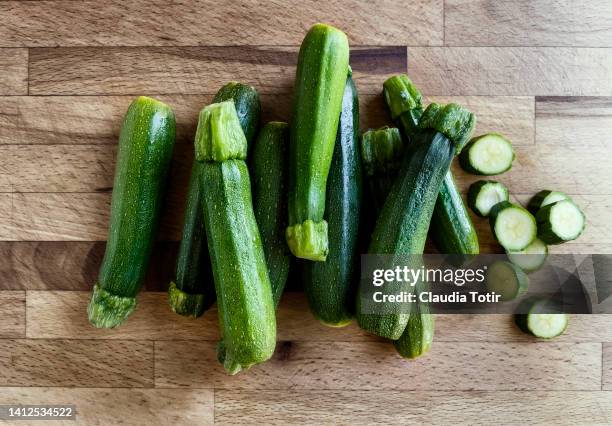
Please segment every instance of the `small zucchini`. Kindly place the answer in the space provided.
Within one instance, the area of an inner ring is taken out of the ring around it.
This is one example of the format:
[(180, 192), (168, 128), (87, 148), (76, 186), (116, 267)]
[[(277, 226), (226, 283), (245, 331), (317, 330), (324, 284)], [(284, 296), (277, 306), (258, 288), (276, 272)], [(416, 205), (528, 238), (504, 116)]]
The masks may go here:
[(511, 143), (506, 138), (499, 134), (495, 133), (489, 133), (472, 139), (463, 151), (459, 158), (462, 168), (467, 172), (479, 175), (497, 175), (508, 171), (512, 166), (515, 155)]
[(316, 261), (325, 261), (328, 251), (328, 225), (324, 219), (327, 178), (333, 154), (349, 60), (349, 49), (347, 37), (342, 31), (324, 24), (316, 24), (309, 31), (303, 41), (299, 52), (295, 83), (295, 95), (290, 136), (290, 181), (288, 206), (289, 214), (289, 225), (286, 231), (286, 237), (290, 250), (296, 257)]
[(585, 215), (573, 201), (565, 199), (545, 206), (540, 209), (536, 215), (536, 219), (538, 226), (538, 236), (545, 244), (560, 244), (565, 242), (574, 240), (580, 236), (585, 229), (586, 221)]
[(119, 139), (119, 144), (111, 205), (109, 236), (103, 261), (88, 309), (88, 316), (91, 324), (99, 328), (111, 328), (120, 325), (133, 311), (136, 305), (136, 296), (140, 289), (147, 269), (155, 237), (168, 171), (170, 166), (175, 139), (175, 117), (171, 108), (163, 103), (148, 97), (138, 97), (129, 107), (124, 118)]

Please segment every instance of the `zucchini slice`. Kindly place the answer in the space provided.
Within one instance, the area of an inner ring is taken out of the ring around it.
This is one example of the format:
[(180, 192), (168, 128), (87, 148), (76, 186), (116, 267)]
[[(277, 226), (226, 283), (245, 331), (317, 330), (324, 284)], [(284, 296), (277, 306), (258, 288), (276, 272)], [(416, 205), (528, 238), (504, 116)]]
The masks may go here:
[(537, 232), (536, 220), (531, 213), (522, 207), (506, 201), (497, 204), (491, 209), (490, 216), (490, 222), (491, 228), (498, 242), (507, 250), (523, 250), (536, 238)]
[(500, 202), (509, 200), (509, 192), (505, 185), (499, 182), (491, 180), (480, 180), (470, 185), (468, 193), (468, 205), (479, 217), (488, 217), (493, 206), (494, 206)]
[(489, 133), (472, 139), (462, 152), (459, 158), (462, 168), (466, 171), (474, 174), (483, 175), (495, 175), (503, 173), (510, 169), (515, 156), (511, 143), (501, 135), (496, 133)]
[(528, 204), (527, 208), (532, 214), (536, 215), (539, 210), (543, 207), (547, 205), (552, 204), (558, 201), (567, 200), (572, 200), (569, 196), (563, 192), (557, 191), (546, 190), (542, 190), (532, 197)]
[(576, 204), (569, 200), (562, 200), (546, 206), (539, 210), (536, 216), (538, 227), (538, 237), (544, 242), (548, 244), (558, 244), (576, 239), (580, 236), (584, 229), (586, 220), (584, 214)]
[(510, 261), (511, 262), (522, 269), (526, 273), (537, 271), (545, 264), (548, 254), (548, 246), (543, 241), (536, 237), (525, 249), (517, 251), (508, 251), (507, 255)]
[(550, 339), (559, 336), (566, 330), (569, 323), (569, 315), (565, 313), (549, 313), (551, 309), (546, 307), (548, 304), (548, 300), (543, 298), (534, 297), (525, 300), (519, 306), (519, 310), (527, 313), (515, 315), (515, 322), (520, 329), (524, 332), (539, 338)]
[(499, 295), (502, 301), (507, 301), (515, 299), (527, 291), (529, 281), (527, 275), (517, 266), (510, 262), (504, 261), (497, 261), (488, 266), (486, 274), (486, 284), (487, 288), (490, 292), (494, 292)]

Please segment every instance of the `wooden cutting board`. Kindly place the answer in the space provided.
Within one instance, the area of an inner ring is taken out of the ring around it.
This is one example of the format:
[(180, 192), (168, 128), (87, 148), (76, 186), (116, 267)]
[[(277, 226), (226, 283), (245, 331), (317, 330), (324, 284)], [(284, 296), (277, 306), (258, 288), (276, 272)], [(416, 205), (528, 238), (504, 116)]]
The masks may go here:
[[(363, 333), (354, 325), (335, 330), (319, 325), (309, 313), (302, 293), (287, 292), (278, 311), (279, 339), (274, 360), (235, 377), (226, 376), (214, 358), (218, 333), (214, 309), (195, 322), (169, 312), (164, 293), (174, 266), (197, 113), (226, 81), (237, 80), (255, 85), (261, 92), (265, 120), (288, 120), (298, 46), (309, 26), (321, 19), (346, 30), (352, 45), (351, 62), (360, 95), (361, 128), (377, 127), (388, 122), (380, 91), (386, 76), (406, 71), (430, 101), (461, 102), (477, 113), (479, 133), (496, 130), (511, 138), (518, 156), (511, 171), (500, 177), (521, 204), (537, 191), (546, 188), (567, 191), (585, 211), (589, 224), (579, 240), (551, 249), (556, 253), (612, 253), (612, 3), (608, 0), (593, 0), (579, 6), (569, 0), (516, 0), (511, 2), (488, 0), (343, 1), (237, 2), (85, 1), (0, 2), (0, 404), (77, 404), (77, 424), (110, 424), (313, 423), (607, 423), (612, 414), (612, 316), (575, 316), (566, 335), (549, 342), (536, 342), (515, 330), (510, 316), (439, 316), (432, 353), (412, 363), (400, 359), (389, 343)], [(152, 95), (172, 105), (178, 118), (178, 140), (160, 238), (137, 312), (118, 330), (95, 330), (87, 323), (85, 308), (104, 250), (118, 134), (123, 113), (135, 95)], [(483, 252), (499, 252), (486, 223), (475, 218)], [(463, 192), (477, 178), (452, 167)]]

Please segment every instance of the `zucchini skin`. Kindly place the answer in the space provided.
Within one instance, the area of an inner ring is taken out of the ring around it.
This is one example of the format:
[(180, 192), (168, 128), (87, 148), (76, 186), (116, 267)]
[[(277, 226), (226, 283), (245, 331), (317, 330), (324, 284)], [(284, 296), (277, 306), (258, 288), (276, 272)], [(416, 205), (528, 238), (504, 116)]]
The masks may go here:
[(171, 162), (175, 138), (175, 118), (172, 109), (163, 103), (147, 97), (138, 97), (129, 107), (124, 119), (119, 139), (119, 144), (111, 205), (109, 235), (104, 258), (88, 309), (89, 320), (96, 327), (110, 328), (118, 326), (131, 314), (136, 304), (136, 296), (141, 287), (146, 272), (155, 238), (168, 172)]
[(348, 70), (349, 53), (348, 40), (343, 32), (333, 27), (322, 24), (316, 24), (309, 30), (300, 47), (295, 83), (295, 94), (290, 136), (290, 182), (288, 203), (289, 221), (286, 236), (291, 252), (297, 257), (317, 261), (324, 261), (328, 252), (327, 225), (324, 218), (327, 177), (331, 163), (342, 104), (342, 98)]
[[(177, 260), (174, 280), (169, 284), (168, 299), (169, 305), (174, 312), (184, 316), (196, 318), (200, 316), (215, 303), (216, 297), (209, 256), (206, 240), (206, 234), (201, 206), (203, 188), (199, 177), (202, 165), (194, 159), (188, 189), (182, 234)], [(261, 106), (258, 92), (251, 86), (236, 82), (230, 82), (221, 88), (214, 97), (214, 102), (233, 100), (241, 127), (249, 145), (254, 138), (259, 124)]]
[(329, 246), (330, 251), (325, 262), (306, 262), (304, 266), (304, 288), (311, 311), (318, 320), (327, 326), (340, 327), (349, 324), (354, 314), (354, 301), (359, 253), (360, 210), (362, 199), (361, 155), (358, 136), (359, 132), (359, 104), (357, 90), (350, 75), (345, 86), (335, 146), (327, 183), (325, 214), (330, 237)]
[(254, 213), (259, 229), (268, 268), (274, 302), (277, 307), (282, 295), (290, 268), (291, 255), (285, 241), (287, 198), (288, 154), (289, 130), (288, 124), (283, 122), (269, 122), (262, 128), (255, 142), (250, 159), (249, 166), (252, 177), (252, 188)]
[[(421, 356), (429, 352), (433, 341), (435, 330), (435, 320), (428, 303), (417, 301), (411, 311), (409, 320), (403, 333), (399, 339), (393, 342), (398, 354), (404, 358), (409, 359), (413, 359)], [(417, 295), (428, 290), (428, 284), (420, 281), (417, 285)]]

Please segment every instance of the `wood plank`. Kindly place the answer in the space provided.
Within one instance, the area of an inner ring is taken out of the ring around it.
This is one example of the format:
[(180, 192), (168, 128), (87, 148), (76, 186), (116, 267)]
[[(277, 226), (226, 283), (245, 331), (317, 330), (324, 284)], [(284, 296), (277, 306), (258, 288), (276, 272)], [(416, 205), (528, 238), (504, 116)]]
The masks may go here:
[(25, 292), (21, 291), (0, 291), (0, 338), (18, 338), (25, 337), (26, 321), (26, 301)]
[(413, 47), (409, 49), (409, 74), (416, 85), (427, 95), (495, 95), (584, 96), (612, 96), (612, 48), (558, 48), (516, 47)]
[[(214, 392), (207, 390), (194, 391), (179, 389), (114, 389), (94, 388), (24, 387), (0, 387), (0, 404), (43, 405), (59, 405), (72, 404), (76, 406), (76, 419), (72, 420), (50, 422), (55, 425), (105, 425), (125, 423), (144, 425), (170, 424), (175, 425), (212, 425), (214, 421)], [(27, 424), (49, 424), (49, 420), (29, 423)], [(0, 419), (0, 424), (6, 424)]]
[(577, 7), (576, 3), (570, 0), (557, 0), (553, 3), (545, 0), (520, 0), (508, 3), (491, 0), (447, 0), (445, 4), (445, 44), (455, 46), (551, 46), (612, 47), (612, 4), (606, 0), (592, 0), (582, 3)]
[(536, 139), (538, 144), (562, 145), (587, 144), (610, 146), (608, 139), (612, 131), (612, 97), (598, 97), (594, 98), (574, 97), (542, 97), (536, 99)]
[(216, 359), (215, 344), (211, 342), (165, 341), (155, 343), (155, 386), (229, 389), (280, 389), (389, 390), (434, 390), (438, 391), (461, 390), (599, 390), (601, 385), (601, 343), (556, 344), (551, 342), (528, 344), (506, 343), (437, 343), (426, 357), (410, 362), (399, 357), (389, 342), (285, 342), (277, 344), (277, 351), (270, 361), (251, 368), (247, 374), (227, 376)]
[[(20, 339), (18, 340), (0, 340), (0, 386), (62, 386), (85, 387), (151, 387), (153, 375), (153, 342), (135, 341), (107, 341), (103, 343), (90, 340), (42, 340)], [(84, 306), (82, 315), (86, 315)]]
[(612, 390), (612, 343), (603, 343), (602, 370), (602, 390)]
[(345, 2), (305, 0), (272, 5), (260, 0), (244, 0), (228, 3), (208, 1), (199, 1), (182, 4), (141, 0), (126, 2), (116, 0), (106, 3), (102, 9), (96, 1), (53, 1), (23, 2), (5, 1), (0, 4), (0, 39), (2, 45), (40, 47), (69, 46), (118, 46), (273, 45), (280, 43), (299, 45), (310, 25), (322, 20), (345, 30), (352, 44), (371, 45), (403, 45), (413, 43), (421, 45), (442, 45), (443, 5), (442, 0), (418, 0), (401, 4), (387, 0), (378, 0), (367, 2), (352, 0)]
[(28, 49), (20, 49), (0, 48), (0, 95), (23, 95), (28, 94)]
[[(237, 80), (254, 85), (261, 93), (289, 93), (293, 85), (298, 48), (292, 47), (231, 46), (219, 47), (81, 48), (34, 48), (30, 50), (30, 95), (93, 95), (104, 94), (119, 95), (148, 93), (169, 94), (214, 94), (226, 81)], [(406, 70), (406, 47), (355, 47), (351, 53), (351, 63), (356, 84), (361, 93), (377, 93), (381, 90), (382, 76)]]
[(523, 424), (544, 425), (607, 424), (612, 414), (612, 400), (609, 393), (600, 391), (584, 392), (568, 391), (564, 392), (544, 391), (520, 392), (482, 392), (478, 391), (458, 392), (370, 391), (363, 390), (347, 391), (294, 390), (290, 392), (273, 390), (247, 391), (221, 390), (216, 392), (215, 421), (216, 425), (235, 424), (257, 424), (266, 418), (266, 424), (343, 424), (360, 425), (383, 424), (420, 424), (437, 425), (460, 424), (485, 424), (506, 425)]

